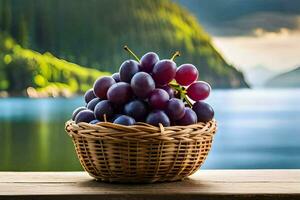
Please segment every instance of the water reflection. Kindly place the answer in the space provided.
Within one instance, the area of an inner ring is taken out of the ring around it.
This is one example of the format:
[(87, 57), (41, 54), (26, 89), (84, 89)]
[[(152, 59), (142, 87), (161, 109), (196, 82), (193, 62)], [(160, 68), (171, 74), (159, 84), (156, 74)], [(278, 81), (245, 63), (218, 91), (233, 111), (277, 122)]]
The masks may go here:
[[(300, 168), (300, 96), (300, 90), (220, 90), (214, 92), (208, 100), (215, 108), (219, 129), (214, 141), (213, 148), (203, 167), (208, 168)], [(8, 99), (0, 99), (0, 170), (33, 171), (48, 170), (52, 171), (73, 170), (82, 170), (75, 154), (72, 142), (64, 131), (64, 124), (69, 118), (74, 108), (83, 104), (81, 98), (69, 99), (33, 99), (12, 98)]]

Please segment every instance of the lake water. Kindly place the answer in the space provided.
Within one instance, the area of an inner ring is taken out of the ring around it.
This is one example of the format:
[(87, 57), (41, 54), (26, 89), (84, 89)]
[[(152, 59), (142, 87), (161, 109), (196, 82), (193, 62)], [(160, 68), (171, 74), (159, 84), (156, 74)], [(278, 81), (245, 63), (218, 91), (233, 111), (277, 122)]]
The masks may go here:
[[(209, 169), (217, 169), (221, 168), (232, 169), (279, 168), (300, 168), (300, 88), (291, 90), (215, 90), (207, 101), (214, 107), (219, 128), (214, 140), (213, 147), (203, 167)], [(70, 139), (64, 131), (64, 124), (69, 118), (74, 108), (83, 104), (82, 98), (68, 99), (39, 99), (9, 98), (0, 100), (0, 170), (32, 171), (81, 170)]]

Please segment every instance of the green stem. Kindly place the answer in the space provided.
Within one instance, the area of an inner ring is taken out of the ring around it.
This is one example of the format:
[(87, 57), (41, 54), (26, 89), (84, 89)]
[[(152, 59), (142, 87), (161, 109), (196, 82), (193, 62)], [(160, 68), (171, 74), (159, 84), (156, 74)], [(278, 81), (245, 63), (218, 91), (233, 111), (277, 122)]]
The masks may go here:
[(192, 104), (186, 95), (184, 95), (184, 99), (188, 104), (191, 108), (192, 106)]
[(140, 60), (138, 56), (126, 45), (124, 46), (124, 50), (125, 50), (131, 54), (139, 63), (140, 61)]
[(173, 55), (171, 59), (173, 62), (175, 58), (179, 56), (180, 56), (180, 52), (178, 51), (176, 51)]

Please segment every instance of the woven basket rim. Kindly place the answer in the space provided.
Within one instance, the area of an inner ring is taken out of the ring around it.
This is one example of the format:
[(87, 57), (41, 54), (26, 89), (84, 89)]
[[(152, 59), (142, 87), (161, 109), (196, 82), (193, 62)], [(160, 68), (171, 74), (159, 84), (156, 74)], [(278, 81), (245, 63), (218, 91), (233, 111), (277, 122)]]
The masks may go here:
[(217, 123), (215, 119), (205, 123), (201, 122), (185, 126), (173, 126), (165, 127), (160, 124), (159, 127), (155, 126), (145, 123), (139, 123), (135, 125), (129, 126), (116, 124), (109, 122), (100, 122), (96, 124), (90, 124), (85, 122), (81, 122), (77, 124), (72, 120), (67, 121), (65, 125), (65, 129), (69, 136), (73, 138), (82, 137), (92, 139), (109, 139), (119, 141), (137, 141), (144, 142), (157, 140), (162, 141), (190, 141), (199, 140), (201, 137), (206, 136), (211, 137), (216, 133), (217, 127)]

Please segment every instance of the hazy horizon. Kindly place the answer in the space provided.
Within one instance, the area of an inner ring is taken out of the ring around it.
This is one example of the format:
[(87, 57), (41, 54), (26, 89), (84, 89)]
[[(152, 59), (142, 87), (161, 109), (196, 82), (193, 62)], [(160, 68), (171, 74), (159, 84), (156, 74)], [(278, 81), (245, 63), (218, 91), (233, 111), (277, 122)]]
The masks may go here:
[(225, 2), (218, 0), (206, 1), (188, 0), (190, 1), (176, 0), (193, 12), (205, 29), (212, 37), (213, 42), (217, 48), (224, 56), (226, 60), (240, 70), (246, 73), (249, 69), (261, 66), (273, 71), (276, 73), (285, 72), (300, 66), (300, 1), (291, 1), (287, 2), (282, 0), (270, 0), (262, 1), (256, 0), (248, 1), (250, 0), (242, 1), (234, 0)]

